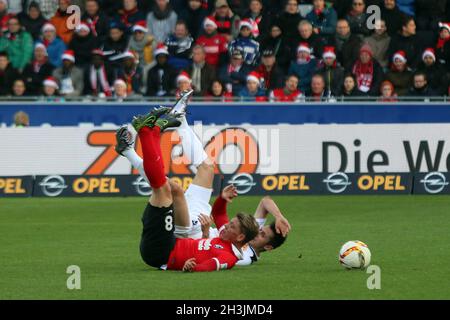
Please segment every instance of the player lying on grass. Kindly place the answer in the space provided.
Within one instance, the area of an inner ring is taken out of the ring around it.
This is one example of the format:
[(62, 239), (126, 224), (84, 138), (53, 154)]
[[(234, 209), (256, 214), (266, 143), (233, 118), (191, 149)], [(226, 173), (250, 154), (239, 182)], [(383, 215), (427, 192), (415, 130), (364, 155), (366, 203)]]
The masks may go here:
[[(185, 193), (177, 183), (169, 180), (171, 188), (175, 217), (175, 237), (202, 238), (213, 238), (219, 236), (218, 228), (210, 228), (212, 221), (210, 217), (211, 207), (209, 203), (211, 197), (214, 174), (214, 167), (213, 162), (206, 154), (199, 139), (188, 125), (185, 117), (180, 115), (181, 123), (177, 130), (182, 142), (184, 154), (197, 169), (195, 177)], [(274, 249), (281, 245), (290, 230), (289, 222), (284, 217), (273, 200), (265, 196), (260, 202), (255, 213), (255, 217), (260, 227), (258, 235), (248, 246), (243, 247), (243, 259), (236, 264), (243, 266), (249, 265), (259, 259), (260, 253)], [(125, 125), (117, 130), (117, 140), (116, 151), (127, 158), (130, 162), (139, 172), (141, 176), (148, 180), (143, 169), (143, 161), (134, 150), (134, 139), (132, 134)], [(215, 202), (215, 208), (222, 211), (215, 213), (213, 209), (213, 216), (218, 217), (216, 224), (222, 226), (228, 222), (228, 217), (226, 213), (226, 203), (231, 202), (233, 198), (237, 196), (236, 189), (232, 186), (228, 186), (223, 191), (221, 195)], [(187, 92), (175, 105), (171, 112), (185, 112), (186, 102), (191, 92)], [(275, 222), (265, 227), (266, 217), (270, 212), (275, 218)], [(182, 218), (189, 214), (189, 219)]]
[[(150, 266), (163, 269), (189, 271), (211, 271), (232, 268), (242, 256), (241, 248), (258, 234), (258, 224), (253, 216), (239, 212), (222, 230), (219, 237), (211, 239), (204, 239), (176, 238), (174, 234), (174, 210), (170, 183), (165, 175), (160, 142), (160, 133), (167, 128), (179, 126), (181, 123), (176, 114), (167, 114), (171, 108), (159, 108), (144, 116), (134, 117), (132, 124), (138, 134), (141, 141), (143, 154), (143, 168), (153, 191), (142, 218), (143, 228), (140, 246), (141, 258)], [(188, 220), (190, 215), (186, 214), (179, 219)]]

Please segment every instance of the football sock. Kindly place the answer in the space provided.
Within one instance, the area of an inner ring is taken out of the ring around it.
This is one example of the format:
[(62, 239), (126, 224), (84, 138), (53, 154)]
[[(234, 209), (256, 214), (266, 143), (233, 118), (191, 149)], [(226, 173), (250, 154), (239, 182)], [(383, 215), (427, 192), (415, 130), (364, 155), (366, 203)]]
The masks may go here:
[(156, 189), (162, 187), (166, 182), (166, 177), (164, 171), (164, 167), (161, 149), (160, 144), (160, 128), (155, 126), (154, 128), (144, 127), (138, 133), (141, 140), (143, 155), (143, 167), (146, 175), (150, 183), (151, 187)]
[(192, 164), (196, 167), (200, 166), (207, 158), (207, 155), (203, 148), (203, 146), (199, 139), (194, 132), (189, 126), (184, 115), (181, 119), (181, 125), (176, 129), (181, 139), (182, 143), (183, 151), (186, 156)]
[(143, 159), (139, 157), (139, 156), (133, 148), (131, 148), (123, 152), (123, 155), (129, 160), (133, 167), (133, 168), (137, 169), (141, 177), (142, 176), (148, 183), (149, 181), (145, 173), (144, 167), (143, 164)]

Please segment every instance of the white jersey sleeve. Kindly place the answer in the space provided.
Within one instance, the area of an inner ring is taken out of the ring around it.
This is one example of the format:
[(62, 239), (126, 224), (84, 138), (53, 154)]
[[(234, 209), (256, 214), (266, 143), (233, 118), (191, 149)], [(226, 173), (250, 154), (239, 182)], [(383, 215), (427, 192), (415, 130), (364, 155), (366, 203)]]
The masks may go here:
[(259, 257), (254, 250), (250, 245), (247, 245), (242, 248), (243, 255), (243, 259), (239, 260), (236, 264), (238, 266), (248, 266), (259, 260)]

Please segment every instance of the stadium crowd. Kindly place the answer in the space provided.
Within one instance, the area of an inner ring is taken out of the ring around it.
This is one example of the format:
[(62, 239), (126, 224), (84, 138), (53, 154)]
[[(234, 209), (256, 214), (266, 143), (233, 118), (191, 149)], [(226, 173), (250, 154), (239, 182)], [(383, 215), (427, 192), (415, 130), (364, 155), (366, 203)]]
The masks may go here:
[[(449, 96), (450, 55), (450, 0), (312, 0), (308, 1), (242, 0), (0, 0), (0, 99), (38, 96), (47, 101), (62, 101), (70, 97), (90, 97), (111, 98), (120, 100), (144, 96), (159, 97), (173, 97), (183, 90), (192, 87), (196, 96), (205, 100), (280, 101), (320, 101), (334, 97), (362, 98), (375, 96), (380, 101), (396, 101), (401, 97)], [(72, 12), (67, 10), (72, 4), (81, 8), (81, 22), (77, 24)], [(373, 11), (367, 10), (372, 4), (380, 7), (381, 16), (373, 16)]]

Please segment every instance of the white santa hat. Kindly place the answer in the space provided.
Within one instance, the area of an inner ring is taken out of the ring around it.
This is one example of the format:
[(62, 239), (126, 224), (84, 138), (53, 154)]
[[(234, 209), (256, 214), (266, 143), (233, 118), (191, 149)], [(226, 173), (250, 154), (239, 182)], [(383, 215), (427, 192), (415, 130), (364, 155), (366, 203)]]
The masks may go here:
[(127, 87), (127, 86), (126, 82), (122, 79), (118, 78), (120, 79), (116, 79), (114, 82), (114, 86), (119, 85)]
[(132, 32), (141, 31), (145, 33), (149, 32), (148, 31), (147, 25), (145, 21), (139, 21), (133, 26), (132, 31)]
[(336, 57), (335, 48), (332, 46), (326, 46), (325, 48), (324, 46), (323, 56), (322, 54), (323, 59), (330, 58), (336, 59)]
[(182, 71), (177, 77), (176, 82), (179, 83), (181, 81), (188, 81), (190, 84), (192, 81), (188, 73), (184, 71)]
[(36, 43), (35, 47), (35, 51), (37, 48), (41, 48), (44, 49), (45, 55), (48, 56), (48, 54), (46, 46), (42, 43)]
[(57, 81), (54, 77), (48, 77), (44, 80), (43, 85), (45, 86), (54, 87), (52, 88), (59, 89), (59, 87)]
[(299, 44), (297, 48), (297, 53), (303, 52), (307, 52), (307, 53), (311, 54), (311, 50), (309, 44), (305, 42), (303, 42)]
[(439, 22), (439, 28), (442, 29), (442, 28), (448, 30), (450, 33), (450, 23), (448, 22)]
[(252, 30), (253, 29), (253, 25), (251, 21), (248, 19), (243, 19), (242, 21), (241, 19), (239, 26), (239, 30), (243, 28), (243, 27), (247, 27)]
[(428, 48), (423, 52), (422, 59), (423, 61), (427, 56), (432, 57), (433, 61), (437, 61), (436, 60), (435, 50), (432, 48)]
[(56, 27), (53, 24), (49, 23), (45, 23), (42, 27), (41, 31), (43, 32), (50, 31), (56, 31)]
[(204, 28), (208, 27), (206, 26), (211, 26), (215, 28), (216, 30), (218, 27), (217, 23), (214, 17), (210, 16), (209, 16), (207, 17), (206, 17), (203, 23)]
[(257, 72), (253, 71), (254, 72), (250, 72), (247, 76), (246, 80), (249, 81), (254, 81), (258, 83), (259, 85), (260, 83), (260, 76)]
[(62, 58), (62, 60), (68, 60), (73, 62), (74, 64), (75, 62), (75, 55), (73, 50), (67, 50), (63, 53)]
[(396, 61), (394, 60), (398, 59), (402, 62), (405, 63), (407, 62), (406, 53), (403, 51), (402, 50), (395, 52), (395, 54), (393, 56), (392, 61)]
[(168, 49), (166, 45), (163, 43), (159, 43), (156, 48), (155, 52), (154, 53), (155, 57), (159, 55), (160, 54), (170, 55), (169, 54)]
[(85, 23), (84, 22), (80, 23), (80, 24), (76, 26), (75, 31), (75, 32), (79, 33), (77, 32), (84, 31), (89, 32), (91, 31), (89, 26)]

